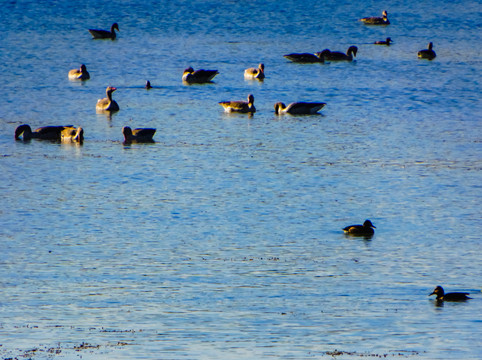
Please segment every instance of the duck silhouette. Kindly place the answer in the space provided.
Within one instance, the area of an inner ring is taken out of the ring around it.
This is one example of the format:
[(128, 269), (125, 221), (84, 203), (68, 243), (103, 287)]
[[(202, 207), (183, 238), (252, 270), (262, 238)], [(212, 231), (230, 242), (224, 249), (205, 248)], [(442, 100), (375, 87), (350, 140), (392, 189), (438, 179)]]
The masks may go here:
[(277, 102), (274, 106), (275, 114), (280, 115), (284, 114), (301, 115), (308, 115), (317, 114), (319, 110), (320, 110), (327, 104), (322, 102), (295, 102), (291, 103), (287, 106), (281, 102)]
[(117, 23), (113, 23), (111, 27), (110, 31), (99, 29), (90, 29), (88, 30), (91, 34), (93, 37), (93, 39), (108, 39), (115, 40), (116, 38), (116, 34), (115, 30), (120, 31)]
[(84, 133), (83, 128), (79, 127), (77, 128), (71, 125), (63, 126), (48, 126), (40, 127), (32, 131), (31, 127), (27, 124), (24, 124), (17, 127), (14, 135), (16, 140), (21, 140), (28, 141), (31, 139), (48, 140), (52, 141), (71, 142), (75, 142), (82, 143), (84, 138), (83, 135)]
[(324, 59), (330, 61), (353, 61), (354, 57), (356, 57), (357, 51), (358, 53), (358, 48), (355, 46), (350, 46), (347, 51), (346, 54), (341, 52), (333, 52), (329, 51), (324, 54)]
[(244, 71), (244, 78), (247, 79), (253, 79), (262, 80), (265, 78), (264, 69), (265, 67), (263, 63), (260, 63), (258, 67), (259, 68), (249, 68)]
[(390, 23), (388, 19), (388, 15), (386, 10), (385, 9), (382, 13), (382, 17), (369, 17), (361, 18), (360, 21), (367, 25), (389, 25)]
[(470, 299), (472, 298), (468, 297), (469, 293), (455, 292), (445, 293), (443, 288), (441, 287), (443, 286), (437, 286), (429, 296), (434, 295), (436, 295), (436, 300), (439, 301), (464, 301)]
[(79, 69), (74, 69), (70, 70), (68, 74), (68, 78), (71, 80), (79, 80), (84, 81), (90, 79), (90, 75), (86, 68), (86, 64), (82, 64)]
[(344, 228), (343, 229), (344, 232), (349, 235), (358, 236), (371, 236), (374, 234), (374, 230), (372, 229), (376, 228), (372, 223), (371, 221), (367, 219), (363, 224), (364, 225), (351, 225)]
[(97, 102), (96, 107), (96, 111), (99, 112), (115, 112), (120, 110), (119, 106), (116, 101), (112, 99), (112, 93), (118, 89), (110, 86), (106, 88), (106, 98), (99, 99)]
[(124, 137), (124, 143), (130, 143), (134, 142), (139, 143), (147, 143), (154, 142), (153, 137), (156, 131), (156, 128), (138, 128), (132, 129), (128, 126), (124, 126), (122, 130)]
[(230, 112), (247, 113), (252, 113), (256, 112), (256, 110), (254, 106), (254, 97), (251, 93), (250, 95), (249, 93), (247, 101), (223, 101), (218, 103), (224, 108), (225, 112), (232, 113)]
[(432, 60), (436, 57), (436, 53), (433, 50), (433, 44), (434, 43), (430, 42), (427, 49), (421, 50), (418, 53), (418, 58)]
[(183, 82), (190, 84), (196, 84), (207, 83), (212, 82), (212, 79), (218, 74), (219, 74), (218, 70), (207, 70), (201, 69), (194, 71), (193, 67), (189, 67), (184, 70), (182, 78)]

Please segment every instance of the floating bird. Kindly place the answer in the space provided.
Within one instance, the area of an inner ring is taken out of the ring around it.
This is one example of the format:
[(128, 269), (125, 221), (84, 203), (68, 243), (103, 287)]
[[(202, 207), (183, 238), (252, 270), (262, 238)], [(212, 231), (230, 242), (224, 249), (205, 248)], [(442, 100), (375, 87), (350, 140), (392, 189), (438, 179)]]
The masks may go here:
[(264, 64), (262, 63), (260, 63), (258, 67), (259, 68), (249, 68), (244, 71), (244, 78), (247, 79), (255, 79), (262, 80), (265, 78), (264, 69)]
[(185, 69), (183, 73), (182, 80), (187, 83), (191, 84), (196, 83), (207, 83), (211, 82), (214, 77), (220, 73), (216, 70), (206, 70), (202, 69), (195, 71), (192, 67), (188, 67), (190, 68)]
[(469, 293), (456, 292), (446, 293), (445, 293), (443, 288), (441, 286), (437, 286), (429, 296), (436, 294), (436, 300), (439, 301), (464, 301), (470, 299), (472, 298), (468, 297)]
[(385, 9), (382, 13), (382, 17), (367, 17), (360, 19), (364, 24), (371, 25), (389, 25), (390, 23), (387, 16), (388, 16), (387, 12)]
[(80, 69), (74, 69), (70, 70), (68, 74), (68, 78), (71, 80), (80, 80), (84, 81), (90, 79), (90, 75), (86, 68), (86, 67), (83, 63), (80, 67)]
[(348, 49), (346, 54), (345, 54), (341, 52), (333, 52), (329, 51), (324, 54), (324, 56), (325, 60), (332, 61), (352, 61), (355, 56), (356, 58), (356, 56), (358, 49), (356, 46), (350, 46)]
[(325, 55), (330, 52), (330, 51), (326, 49), (322, 51), (314, 53), (315, 54), (309, 53), (293, 53), (285, 55), (284, 56), (284, 57), (293, 62), (302, 63), (324, 63)]
[(256, 110), (254, 106), (254, 97), (251, 93), (248, 96), (248, 101), (227, 101), (219, 102), (219, 104), (223, 106), (224, 110), (229, 113), (231, 112), (248, 113), (252, 113), (256, 112)]
[(133, 130), (129, 127), (125, 125), (122, 130), (124, 137), (124, 142), (127, 143), (135, 142), (139, 143), (143, 143), (154, 142), (153, 137), (157, 129), (153, 128), (137, 128)]
[(376, 228), (372, 223), (370, 220), (366, 220), (363, 224), (364, 225), (351, 225), (344, 228), (343, 229), (344, 232), (350, 235), (359, 236), (370, 236), (374, 234), (374, 232), (373, 228)]
[(151, 84), (149, 80), (147, 80), (145, 85), (145, 89), (149, 90), (150, 89), (152, 88)]
[(112, 93), (118, 89), (110, 86), (106, 88), (106, 96), (108, 97), (97, 100), (96, 109), (99, 112), (114, 112), (119, 111), (119, 107), (116, 101), (112, 99)]
[(49, 140), (56, 141), (72, 142), (76, 142), (83, 143), (83, 129), (80, 127), (76, 128), (70, 125), (66, 126), (48, 126), (37, 128), (33, 132), (31, 128), (28, 124), (24, 124), (17, 127), (15, 131), (15, 139), (20, 140), (21, 135), (24, 141), (27, 141), (31, 139)]
[(88, 30), (91, 34), (93, 37), (93, 39), (108, 39), (115, 40), (116, 38), (116, 34), (115, 30), (120, 31), (117, 23), (113, 23), (110, 31), (97, 29), (90, 29)]
[(391, 38), (389, 37), (387, 37), (386, 40), (382, 41), (375, 41), (374, 44), (379, 45), (385, 45), (389, 46), (391, 42), (393, 42)]
[(433, 50), (433, 44), (434, 43), (430, 42), (427, 49), (421, 50), (418, 53), (418, 58), (432, 60), (436, 57), (436, 53)]
[(296, 102), (292, 103), (287, 106), (281, 102), (277, 102), (274, 106), (275, 114), (279, 115), (284, 114), (292, 114), (294, 115), (299, 114), (303, 114), (307, 115), (311, 114), (315, 114), (324, 107), (327, 103), (319, 102)]
[(74, 142), (83, 143), (84, 137), (84, 131), (82, 127), (78, 127), (76, 128), (72, 126), (67, 126), (62, 129), (61, 134), (61, 142)]

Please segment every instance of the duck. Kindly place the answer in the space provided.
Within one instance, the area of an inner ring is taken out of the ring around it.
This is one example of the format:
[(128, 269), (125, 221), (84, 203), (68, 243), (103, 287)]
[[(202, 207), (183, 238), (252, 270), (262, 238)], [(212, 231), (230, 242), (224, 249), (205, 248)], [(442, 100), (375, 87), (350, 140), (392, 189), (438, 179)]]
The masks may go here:
[(434, 43), (430, 42), (427, 49), (421, 50), (418, 53), (418, 58), (432, 60), (436, 57), (436, 53), (433, 50), (433, 44)]
[(389, 25), (390, 23), (388, 19), (388, 15), (386, 10), (385, 9), (382, 13), (382, 17), (369, 17), (361, 18), (360, 21), (361, 21), (365, 24), (370, 25)]
[(289, 114), (298, 115), (302, 115), (317, 114), (319, 110), (320, 110), (327, 104), (322, 102), (296, 102), (292, 103), (287, 106), (283, 102), (278, 102), (274, 105), (275, 113), (276, 115)]
[(253, 79), (262, 80), (265, 78), (264, 69), (264, 64), (262, 63), (261, 62), (258, 66), (258, 68), (249, 68), (244, 71), (244, 78), (247, 79)]
[(434, 295), (436, 295), (436, 300), (439, 301), (464, 301), (472, 298), (468, 297), (469, 293), (456, 292), (446, 293), (445, 293), (443, 288), (441, 287), (443, 286), (437, 286), (429, 296)]
[(62, 126), (48, 126), (40, 127), (32, 131), (31, 127), (27, 124), (24, 124), (17, 127), (15, 131), (15, 139), (19, 141), (21, 136), (24, 141), (32, 139), (48, 140), (55, 141), (72, 142), (76, 142), (83, 143), (83, 129), (80, 127), (76, 128), (72, 125)]
[(90, 75), (86, 68), (86, 66), (85, 64), (81, 64), (80, 69), (74, 69), (70, 70), (68, 74), (68, 78), (71, 80), (79, 80), (84, 81), (90, 79)]
[(150, 90), (148, 89), (152, 89), (152, 86), (149, 80), (147, 80), (145, 85), (145, 89)]
[(325, 60), (332, 61), (352, 61), (356, 56), (358, 49), (356, 46), (350, 46), (345, 54), (341, 52), (332, 52), (330, 51), (326, 52), (324, 56)]
[(112, 99), (112, 93), (117, 90), (117, 88), (109, 86), (106, 89), (106, 98), (99, 99), (97, 102), (96, 106), (96, 110), (99, 112), (114, 112), (119, 111), (119, 106), (116, 101)]
[(84, 131), (82, 127), (65, 126), (61, 131), (61, 139), (60, 137), (61, 142), (77, 142), (81, 144), (83, 143), (84, 137)]
[(389, 46), (391, 42), (393, 42), (391, 38), (389, 37), (387, 37), (386, 40), (379, 41), (375, 41), (374, 44), (379, 45), (385, 45)]
[(193, 67), (189, 67), (184, 70), (182, 78), (183, 82), (185, 82), (189, 84), (198, 83), (207, 83), (211, 82), (214, 77), (218, 74), (219, 74), (218, 70), (207, 70), (201, 69), (194, 71)]
[(89, 29), (88, 31), (90, 32), (93, 37), (93, 39), (108, 39), (115, 40), (116, 38), (116, 34), (115, 30), (120, 31), (117, 23), (113, 23), (111, 27), (110, 31), (97, 29)]
[(156, 131), (156, 128), (137, 128), (132, 130), (129, 126), (123, 126), (122, 130), (124, 137), (124, 142), (129, 143), (133, 142), (142, 143), (154, 142), (153, 137)]
[(284, 57), (293, 62), (302, 63), (324, 63), (325, 55), (331, 52), (327, 49), (323, 50), (324, 51), (313, 53), (315, 54), (309, 53), (293, 53), (285, 55), (284, 56)]
[(249, 101), (223, 101), (218, 103), (224, 108), (225, 112), (232, 113), (230, 112), (247, 113), (252, 113), (256, 112), (256, 110), (254, 106), (254, 96), (251, 94), (249, 94), (247, 100)]
[(343, 231), (347, 234), (357, 236), (370, 236), (374, 234), (374, 232), (373, 228), (376, 228), (372, 223), (370, 220), (365, 220), (365, 222), (361, 225), (351, 225), (344, 228), (343, 227)]

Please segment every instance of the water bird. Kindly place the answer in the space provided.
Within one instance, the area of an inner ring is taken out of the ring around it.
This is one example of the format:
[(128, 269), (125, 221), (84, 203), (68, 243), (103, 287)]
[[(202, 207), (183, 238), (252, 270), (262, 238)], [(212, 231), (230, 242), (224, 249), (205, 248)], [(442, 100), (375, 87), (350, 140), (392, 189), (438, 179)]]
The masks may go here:
[(93, 39), (108, 39), (115, 40), (116, 38), (116, 34), (115, 30), (120, 31), (117, 23), (113, 23), (111, 27), (110, 31), (98, 29), (90, 29), (88, 30), (91, 34), (93, 37)]
[(296, 114), (304, 115), (317, 114), (319, 110), (320, 110), (327, 104), (322, 102), (296, 102), (292, 103), (287, 106), (281, 102), (277, 102), (274, 106), (276, 116), (277, 115), (285, 114), (289, 114), (298, 115)]
[(156, 131), (156, 128), (137, 128), (132, 130), (129, 126), (124, 126), (122, 130), (124, 137), (124, 142), (127, 143), (135, 142), (140, 143), (145, 143), (154, 142), (153, 137)]
[(285, 55), (284, 56), (284, 57), (293, 62), (302, 63), (324, 63), (325, 55), (330, 52), (330, 51), (326, 49), (322, 51), (314, 53), (293, 53)]
[(262, 80), (265, 78), (264, 69), (265, 67), (263, 63), (260, 63), (258, 67), (259, 68), (249, 68), (244, 71), (244, 78), (247, 79), (253, 79)]
[(389, 46), (392, 41), (393, 43), (393, 40), (389, 37), (387, 37), (386, 40), (379, 41), (375, 41), (374, 44), (379, 45), (385, 45)]
[(17, 127), (15, 131), (15, 139), (19, 141), (21, 136), (24, 141), (32, 139), (49, 140), (53, 141), (72, 142), (77, 142), (82, 143), (84, 138), (82, 133), (84, 133), (83, 128), (79, 127), (77, 128), (71, 125), (65, 126), (47, 126), (38, 128), (32, 131), (31, 127), (27, 124), (24, 124)]
[(421, 50), (418, 53), (418, 58), (432, 60), (436, 57), (436, 53), (433, 50), (433, 44), (434, 43), (430, 42), (427, 49)]
[(119, 106), (116, 101), (112, 99), (112, 93), (118, 89), (110, 86), (106, 88), (106, 98), (99, 99), (97, 102), (96, 106), (96, 110), (99, 112), (114, 112), (119, 111)]
[(201, 69), (194, 71), (193, 67), (189, 67), (184, 70), (182, 78), (183, 81), (189, 84), (198, 83), (207, 83), (211, 82), (214, 77), (220, 73), (216, 70), (207, 70)]
[(251, 94), (249, 94), (247, 100), (249, 101), (223, 101), (218, 103), (222, 106), (223, 106), (224, 110), (229, 113), (233, 112), (246, 113), (252, 113), (256, 112), (256, 110), (254, 106), (254, 96)]
[(85, 64), (81, 64), (80, 69), (74, 69), (70, 70), (68, 74), (68, 78), (71, 80), (79, 80), (84, 81), (90, 79), (90, 75), (86, 68), (86, 66)]
[(350, 46), (345, 54), (341, 52), (332, 52), (330, 51), (325, 53), (324, 58), (329, 61), (352, 61), (355, 56), (356, 58), (356, 56), (358, 49), (356, 46)]
[(443, 288), (441, 287), (443, 286), (437, 286), (429, 296), (434, 295), (436, 295), (436, 300), (439, 301), (464, 301), (472, 298), (468, 297), (469, 293), (456, 292), (446, 293), (445, 293)]
[(370, 236), (374, 234), (374, 232), (373, 228), (376, 228), (372, 223), (370, 220), (365, 220), (365, 222), (361, 225), (351, 225), (344, 228), (343, 227), (343, 231), (347, 234), (357, 236)]
[(361, 18), (360, 21), (367, 25), (389, 25), (390, 23), (388, 19), (388, 15), (386, 10), (385, 9), (382, 13), (382, 17), (369, 17)]
[(145, 85), (145, 89), (149, 90), (150, 89), (152, 88), (151, 84), (149, 80), (147, 80)]

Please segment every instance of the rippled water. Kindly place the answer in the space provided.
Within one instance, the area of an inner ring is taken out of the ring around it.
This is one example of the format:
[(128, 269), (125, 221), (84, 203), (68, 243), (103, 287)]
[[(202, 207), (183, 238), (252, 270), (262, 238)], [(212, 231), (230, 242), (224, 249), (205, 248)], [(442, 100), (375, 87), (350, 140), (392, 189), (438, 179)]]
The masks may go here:
[[(482, 357), (481, 235), (481, 150), (480, 52), (482, 15), (479, 1), (385, 3), (392, 25), (385, 27), (365, 27), (356, 19), (381, 13), (378, 2), (296, 2), (181, 1), (108, 3), (56, 1), (48, 8), (34, 1), (6, 1), (1, 6), (0, 77), (2, 104), (0, 108), (0, 191), (2, 195), (0, 238), (0, 357), (74, 359), (272, 359), (353, 358), (378, 355), (392, 358), (475, 359)], [(13, 140), (14, 129), (23, 122), (33, 126), (75, 124), (85, 128), (84, 146), (35, 141), (26, 143)], [(352, 44), (359, 48), (356, 62), (303, 65), (289, 63), (282, 55), (292, 52), (314, 52), (327, 48), (344, 51)], [(276, 101), (322, 101), (328, 104), (317, 117), (274, 116), (273, 106)], [(185, 86), (180, 82), (183, 69), (189, 66), (220, 70), (212, 85)], [(244, 98), (252, 92), (258, 112), (252, 117), (224, 114), (218, 101)], [(122, 126), (157, 128), (154, 144), (122, 145)], [(438, 306), (427, 296), (439, 283), (449, 291), (469, 291), (474, 300)], [(111, 117), (95, 113), (95, 104), (109, 84), (119, 89), (113, 94), (122, 109)], [(340, 228), (370, 218), (378, 229), (371, 240), (345, 237)], [(107, 28), (116, 20), (120, 28), (117, 41), (92, 41), (87, 28)], [(265, 63), (267, 79), (262, 83), (243, 80), (243, 69)], [(92, 78), (84, 83), (68, 82), (67, 71), (85, 62)], [(418, 60), (416, 54), (432, 40), (438, 57), (431, 62)], [(395, 41), (390, 48), (370, 45), (389, 36)], [(148, 92), (142, 87), (148, 78), (155, 87)]]

